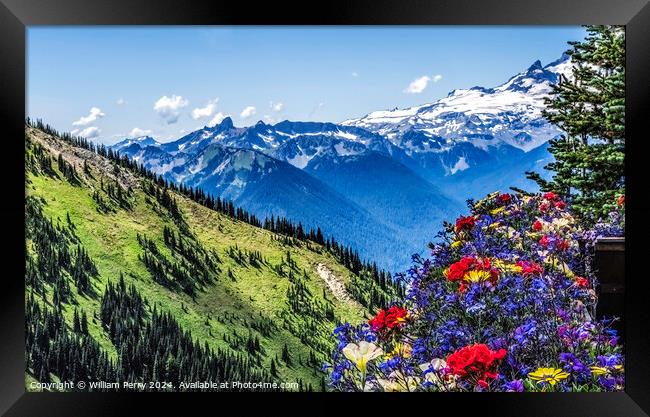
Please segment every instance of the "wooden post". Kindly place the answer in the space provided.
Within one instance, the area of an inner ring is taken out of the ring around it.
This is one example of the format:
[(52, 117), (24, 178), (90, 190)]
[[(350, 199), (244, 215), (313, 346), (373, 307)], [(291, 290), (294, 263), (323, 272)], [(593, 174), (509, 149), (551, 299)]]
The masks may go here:
[(598, 301), (596, 309), (597, 319), (616, 317), (620, 319), (614, 323), (613, 328), (616, 329), (623, 342), (624, 336), (624, 312), (625, 282), (625, 241), (624, 237), (602, 237), (597, 240), (595, 244), (595, 264), (598, 283), (596, 290), (598, 295)]

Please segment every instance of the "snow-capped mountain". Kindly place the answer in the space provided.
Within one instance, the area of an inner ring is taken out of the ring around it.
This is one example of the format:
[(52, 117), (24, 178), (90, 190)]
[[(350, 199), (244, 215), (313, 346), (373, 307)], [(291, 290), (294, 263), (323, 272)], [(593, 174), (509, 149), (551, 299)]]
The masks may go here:
[[(430, 237), (417, 232), (424, 228), (433, 230), (444, 218), (455, 215), (461, 206), (436, 187), (398, 161), (409, 156), (382, 136), (354, 127), (342, 127), (331, 123), (283, 122), (272, 126), (262, 123), (246, 128), (235, 128), (229, 118), (220, 124), (193, 132), (176, 141), (156, 146), (140, 146), (137, 142), (121, 148), (120, 152), (170, 181), (200, 188), (208, 192), (233, 201), (257, 216), (286, 216), (309, 227), (320, 227), (324, 234), (357, 248), (368, 258), (375, 259), (384, 267), (395, 269), (404, 268), (412, 253), (423, 251)], [(399, 248), (408, 249), (405, 255)]]
[(120, 151), (133, 145), (137, 145), (139, 147), (154, 146), (158, 146), (161, 144), (150, 136), (140, 136), (142, 137), (127, 138), (117, 143), (112, 145), (113, 150)]
[(334, 157), (356, 155), (371, 150), (386, 153), (398, 159), (408, 158), (401, 150), (382, 136), (356, 127), (341, 126), (331, 123), (283, 121), (272, 126), (261, 121), (247, 129), (234, 127), (231, 117), (226, 117), (221, 123), (212, 127), (207, 126), (172, 142), (160, 146), (161, 149), (173, 155), (182, 154), (197, 154), (211, 144), (218, 144), (229, 147), (255, 150), (285, 161), (301, 169), (305, 168), (313, 157), (327, 155)]
[(397, 258), (406, 252), (391, 250), (400, 247), (412, 253), (424, 248), (424, 239), (433, 237), (443, 222), (461, 211), (460, 201), (481, 196), (496, 190), (507, 191), (510, 186), (535, 189), (536, 185), (525, 178), (524, 171), (540, 171), (551, 159), (546, 142), (562, 133), (543, 118), (544, 101), (561, 76), (571, 77), (571, 64), (567, 55), (545, 66), (538, 61), (495, 88), (476, 87), (454, 90), (446, 97), (431, 103), (400, 110), (380, 111), (340, 123), (285, 121), (272, 125), (260, 121), (251, 127), (235, 127), (230, 117), (211, 127), (207, 126), (171, 142), (160, 144), (150, 138), (127, 139), (112, 147), (172, 181), (202, 188), (207, 192), (233, 200), (258, 216), (287, 216), (308, 226), (319, 226), (339, 240), (355, 246), (361, 254), (375, 260), (382, 266), (397, 270), (408, 264), (408, 257)]
[(495, 88), (476, 87), (453, 90), (448, 96), (434, 102), (409, 108), (373, 112), (361, 118), (344, 121), (342, 125), (360, 127), (382, 135), (404, 151), (416, 164), (410, 166), (425, 178), (440, 185), (446, 191), (458, 198), (475, 197), (488, 192), (487, 188), (495, 185), (487, 181), (482, 181), (482, 177), (496, 171), (502, 172), (499, 183), (529, 188), (535, 185), (525, 179), (524, 172), (542, 166), (551, 161), (551, 155), (546, 152), (530, 152), (545, 145), (551, 139), (563, 133), (543, 117), (542, 112), (545, 107), (545, 100), (552, 91), (552, 86), (558, 82), (561, 76), (571, 77), (571, 60), (565, 55), (543, 67), (540, 61), (534, 62), (530, 67)]
[(527, 70), (516, 75), (503, 84), (495, 88), (474, 87), (454, 90), (446, 97), (431, 103), (404, 109), (373, 112), (361, 118), (344, 121), (341, 125), (360, 127), (383, 135), (410, 155), (414, 153), (439, 153), (447, 151), (461, 142), (468, 142), (477, 147), (483, 149), (503, 143), (528, 151), (535, 148), (561, 133), (557, 128), (549, 124), (542, 116), (542, 111), (545, 107), (544, 98), (548, 97), (553, 84), (557, 83), (561, 74), (569, 76), (571, 67), (568, 55), (543, 67), (540, 61), (533, 63)]

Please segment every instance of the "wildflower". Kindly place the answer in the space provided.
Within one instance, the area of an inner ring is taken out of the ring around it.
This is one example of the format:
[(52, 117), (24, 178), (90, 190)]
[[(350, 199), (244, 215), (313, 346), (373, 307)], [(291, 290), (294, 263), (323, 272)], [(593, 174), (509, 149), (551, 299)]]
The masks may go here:
[(408, 358), (412, 356), (412, 348), (410, 344), (406, 343), (397, 343), (394, 349), (390, 352), (385, 355), (385, 358), (388, 360), (393, 358), (398, 357)]
[(472, 271), (468, 271), (464, 276), (463, 279), (468, 282), (483, 282), (488, 280), (492, 278), (490, 272), (483, 270), (470, 270)]
[(474, 345), (466, 346), (449, 355), (446, 362), (450, 370), (450, 372), (463, 378), (471, 378), (477, 381), (478, 385), (485, 389), (488, 385), (487, 380), (498, 378), (497, 368), (502, 359), (506, 356), (506, 349), (500, 349), (496, 351), (491, 351), (486, 344), (476, 344)]
[(566, 240), (559, 238), (561, 239), (557, 239), (555, 246), (560, 251), (564, 251), (568, 249), (569, 247), (569, 242)]
[(595, 366), (591, 366), (590, 369), (592, 374), (596, 376), (599, 376), (607, 374), (609, 372), (607, 368), (603, 367)]
[(622, 195), (618, 197), (617, 202), (618, 207), (622, 207), (625, 203), (625, 195)]
[[(590, 276), (577, 276), (573, 271), (592, 270), (583, 267), (596, 236), (623, 235), (623, 212), (600, 222), (591, 231), (584, 231), (563, 206), (564, 202), (556, 195), (511, 196), (509, 201), (499, 193), (494, 193), (472, 206), (466, 220), (458, 219), (458, 233), (454, 225), (440, 233), (441, 241), (431, 247), (430, 259), (414, 256), (413, 266), (400, 277), (408, 278), (404, 302), (378, 312), (373, 319), (358, 326), (342, 325), (335, 331), (337, 346), (332, 355), (329, 383), (335, 390), (418, 391), (424, 389), (443, 391), (493, 390), (519, 392), (533, 389), (538, 383), (541, 389), (601, 391), (622, 390), (624, 383), (623, 358), (616, 332), (609, 329), (610, 321), (600, 321), (589, 314), (597, 300)], [(380, 350), (381, 359), (357, 361), (352, 351), (362, 340)], [(357, 364), (365, 371), (360, 381), (358, 372), (352, 372)], [(586, 241), (585, 247), (576, 243)]]
[(543, 198), (546, 200), (552, 201), (558, 198), (558, 197), (555, 193), (551, 192), (546, 192), (548, 193), (544, 193)]
[(472, 216), (461, 216), (456, 220), (455, 229), (457, 233), (464, 230), (470, 230), (474, 227), (475, 223), (475, 218)]
[(367, 363), (375, 358), (380, 357), (383, 353), (382, 349), (371, 343), (364, 341), (362, 341), (357, 344), (353, 343), (349, 343), (342, 351), (346, 358), (353, 362), (360, 371), (365, 373), (367, 369)]
[(586, 278), (582, 277), (576, 277), (575, 280), (576, 286), (578, 286), (580, 288), (588, 288), (589, 284), (589, 282)]
[(548, 247), (548, 246), (550, 242), (549, 238), (547, 235), (543, 235), (538, 242), (541, 246), (545, 248)]
[(451, 245), (450, 244), (451, 248), (457, 248), (463, 245), (463, 241), (459, 240), (455, 240)]
[(568, 378), (569, 374), (561, 369), (555, 368), (548, 368), (540, 367), (535, 371), (528, 374), (528, 377), (532, 380), (538, 383), (544, 382), (548, 383), (552, 386), (564, 379)]
[(456, 281), (462, 279), (467, 271), (471, 268), (475, 261), (473, 257), (465, 257), (461, 259), (461, 260), (450, 265), (448, 269), (444, 273), (447, 279), (451, 281)]
[(544, 272), (542, 267), (539, 264), (532, 262), (522, 260), (515, 263), (520, 269), (522, 274), (525, 276), (540, 274)]
[(508, 392), (523, 392), (524, 390), (524, 385), (522, 380), (514, 380), (505, 384), (505, 390)]
[(498, 259), (494, 261), (494, 267), (504, 272), (509, 273), (518, 273), (522, 272), (522, 268), (519, 265), (506, 262)]
[(419, 378), (413, 376), (409, 376), (405, 375), (401, 372), (397, 371), (393, 371), (388, 377), (388, 379), (378, 378), (377, 383), (382, 387), (385, 392), (402, 392), (407, 391), (411, 392), (416, 390), (419, 384)]
[(387, 310), (381, 309), (375, 317), (368, 321), (368, 323), (374, 332), (380, 332), (391, 329), (398, 328), (406, 322), (408, 312), (404, 307), (392, 306)]
[(510, 202), (512, 198), (510, 194), (504, 193), (506, 194), (501, 194), (497, 197), (497, 201), (502, 204), (506, 204)]

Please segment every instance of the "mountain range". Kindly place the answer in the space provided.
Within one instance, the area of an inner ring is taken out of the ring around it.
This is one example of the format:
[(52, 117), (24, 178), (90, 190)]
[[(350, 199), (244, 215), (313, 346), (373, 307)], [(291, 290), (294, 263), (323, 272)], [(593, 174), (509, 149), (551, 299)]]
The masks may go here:
[(271, 125), (260, 121), (249, 127), (235, 127), (230, 117), (213, 126), (206, 126), (171, 142), (161, 143), (150, 137), (128, 138), (111, 147), (171, 181), (201, 188), (205, 191), (231, 200), (258, 216), (285, 216), (308, 227), (320, 227), (324, 233), (358, 249), (362, 255), (393, 271), (404, 269), (410, 261), (410, 254), (423, 252), (443, 223), (462, 211), (464, 199), (477, 197), (496, 190), (507, 191), (510, 186), (534, 190), (536, 185), (525, 178), (524, 171), (540, 171), (552, 158), (547, 149), (547, 142), (563, 133), (543, 117), (544, 101), (562, 75), (570, 78), (571, 62), (567, 55), (544, 66), (538, 61), (495, 88), (477, 87), (453, 90), (447, 97), (415, 107), (372, 112), (362, 117), (337, 123), (286, 121)]

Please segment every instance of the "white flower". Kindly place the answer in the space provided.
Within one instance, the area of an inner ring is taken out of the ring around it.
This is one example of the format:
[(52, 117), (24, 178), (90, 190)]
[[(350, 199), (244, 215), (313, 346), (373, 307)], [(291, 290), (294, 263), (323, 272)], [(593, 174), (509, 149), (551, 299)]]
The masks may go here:
[(456, 375), (448, 375), (446, 380), (443, 374), (448, 366), (445, 360), (438, 358), (433, 358), (430, 362), (419, 365), (420, 369), (425, 373), (425, 381), (426, 381), (432, 384), (437, 388), (443, 390), (449, 390), (456, 387)]
[(367, 368), (367, 363), (372, 360), (382, 355), (383, 353), (382, 349), (371, 343), (362, 340), (359, 344), (351, 343), (344, 347), (342, 351), (346, 358), (353, 362), (360, 371), (365, 372)]
[(407, 391), (411, 392), (416, 390), (419, 384), (419, 378), (412, 376), (405, 376), (400, 372), (394, 371), (389, 375), (389, 379), (382, 379), (378, 378), (377, 383), (382, 387), (385, 392), (400, 392)]

